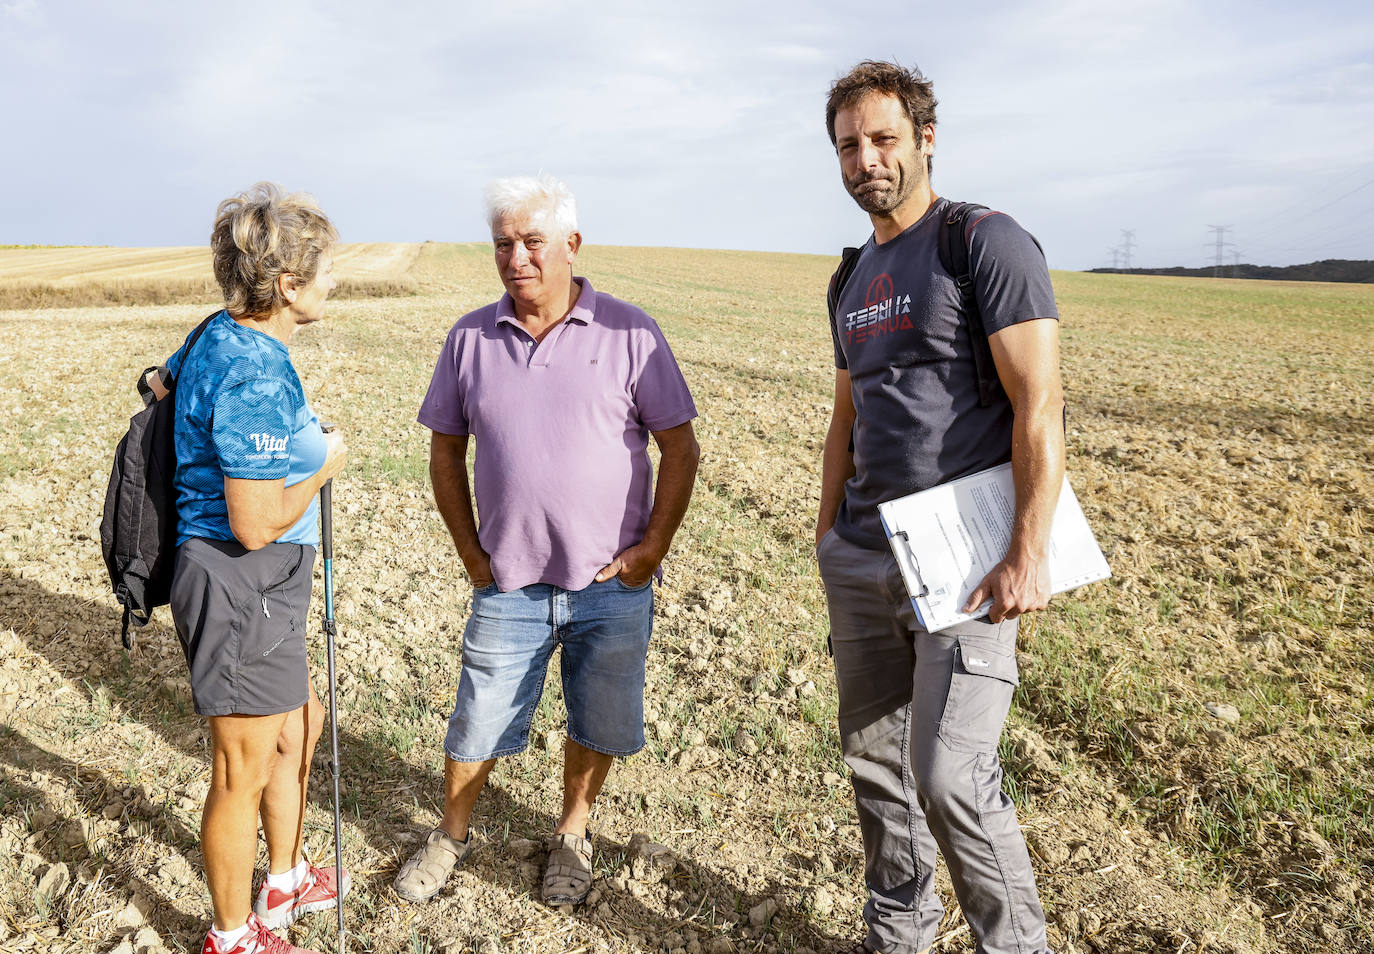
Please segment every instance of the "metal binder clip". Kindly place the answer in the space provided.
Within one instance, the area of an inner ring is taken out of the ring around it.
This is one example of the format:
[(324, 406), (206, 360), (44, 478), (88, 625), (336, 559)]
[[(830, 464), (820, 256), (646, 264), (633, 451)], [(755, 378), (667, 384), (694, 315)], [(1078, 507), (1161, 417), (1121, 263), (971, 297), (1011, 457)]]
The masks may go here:
[[(900, 554), (899, 558), (911, 572), (903, 574), (907, 581), (909, 587), (916, 583), (920, 586), (919, 593), (913, 590), (910, 594), (912, 600), (929, 596), (929, 591), (921, 575), (920, 570), (910, 546), (907, 532), (898, 530), (890, 536), (894, 543), (900, 541)], [(898, 548), (894, 546), (894, 552), (898, 552)]]

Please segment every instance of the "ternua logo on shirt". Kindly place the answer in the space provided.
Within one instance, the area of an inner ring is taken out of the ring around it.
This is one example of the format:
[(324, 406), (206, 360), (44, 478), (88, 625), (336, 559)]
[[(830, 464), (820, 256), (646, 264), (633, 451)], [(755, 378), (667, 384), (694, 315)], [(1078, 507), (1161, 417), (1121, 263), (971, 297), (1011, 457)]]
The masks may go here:
[(892, 277), (886, 273), (881, 273), (870, 282), (865, 293), (865, 307), (845, 314), (846, 344), (852, 344), (900, 330), (912, 329), (910, 295), (895, 293)]

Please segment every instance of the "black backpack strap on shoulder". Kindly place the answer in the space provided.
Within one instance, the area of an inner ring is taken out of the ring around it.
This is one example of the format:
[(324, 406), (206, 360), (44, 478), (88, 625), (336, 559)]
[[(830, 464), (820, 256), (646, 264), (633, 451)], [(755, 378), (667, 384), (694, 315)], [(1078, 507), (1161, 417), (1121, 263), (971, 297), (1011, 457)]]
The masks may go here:
[(840, 263), (830, 280), (827, 297), (828, 311), (831, 322), (835, 321), (839, 298), (845, 286), (856, 268), (861, 248), (847, 247), (843, 249)]
[[(145, 380), (150, 372), (157, 371), (164, 387), (169, 392), (174, 388), (176, 376), (171, 374), (170, 370), (164, 366), (150, 366), (139, 374), (136, 384), (137, 391), (144, 400), (146, 406), (154, 401), (151, 388)], [(183, 366), (192, 349), (211, 321), (215, 318), (219, 311), (210, 314), (197, 325), (189, 335), (182, 350), (183, 354), (182, 362)]]
[[(223, 308), (212, 313), (202, 320), (189, 336), (184, 351), (182, 366), (183, 368), (186, 361), (199, 338), (206, 329), (211, 321), (217, 316)], [(176, 383), (173, 379), (172, 384)]]
[[(856, 268), (862, 249), (854, 247), (845, 247), (842, 252), (840, 264), (832, 275), (827, 294), (828, 311), (832, 334), (838, 339), (837, 309), (840, 296)], [(855, 447), (853, 432), (851, 432), (848, 449), (852, 455)]]
[(955, 202), (948, 207), (938, 237), (938, 247), (941, 264), (955, 280), (970, 339), (979, 393), (979, 406), (989, 407), (1001, 387), (976, 298), (976, 289), (971, 270), (968, 240), (970, 220), (988, 211), (987, 207), (973, 203)]

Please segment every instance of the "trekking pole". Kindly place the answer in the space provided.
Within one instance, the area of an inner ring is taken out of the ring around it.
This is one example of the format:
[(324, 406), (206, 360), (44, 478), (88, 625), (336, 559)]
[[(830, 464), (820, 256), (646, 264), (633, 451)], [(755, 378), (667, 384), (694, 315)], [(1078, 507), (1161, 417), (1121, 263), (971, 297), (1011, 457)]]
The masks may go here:
[[(331, 755), (330, 766), (333, 784), (333, 808), (335, 859), (335, 889), (338, 894), (336, 905), (337, 921), (337, 954), (344, 954), (346, 933), (343, 916), (343, 875), (340, 821), (340, 785), (335, 648), (336, 626), (334, 617), (332, 563), (332, 479), (325, 482), (320, 491), (321, 535), (324, 569), (325, 611), (324, 628), (327, 644), (327, 659), (331, 737)], [(327, 424), (323, 429), (332, 430)]]

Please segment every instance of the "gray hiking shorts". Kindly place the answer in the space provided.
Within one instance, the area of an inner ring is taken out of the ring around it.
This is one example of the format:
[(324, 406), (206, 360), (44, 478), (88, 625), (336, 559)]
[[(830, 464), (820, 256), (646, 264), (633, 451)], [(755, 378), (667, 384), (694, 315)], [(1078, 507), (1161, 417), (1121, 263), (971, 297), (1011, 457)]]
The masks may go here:
[(308, 545), (276, 542), (251, 552), (237, 542), (191, 538), (178, 548), (170, 599), (175, 626), (189, 667), (195, 711), (202, 716), (279, 714), (304, 706), (309, 693), (305, 635), (315, 549)]

